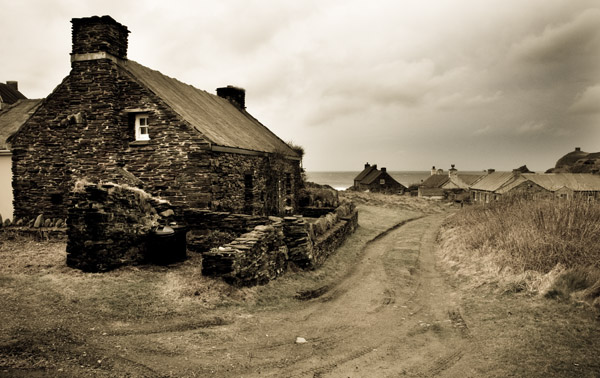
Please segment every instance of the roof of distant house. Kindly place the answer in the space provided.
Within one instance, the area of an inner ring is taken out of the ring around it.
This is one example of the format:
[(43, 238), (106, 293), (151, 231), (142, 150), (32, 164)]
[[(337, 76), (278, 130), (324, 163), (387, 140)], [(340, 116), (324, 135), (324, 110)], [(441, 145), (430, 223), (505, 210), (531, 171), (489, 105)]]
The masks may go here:
[(600, 191), (600, 175), (580, 173), (552, 173), (548, 174), (524, 174), (523, 177), (550, 191), (555, 191), (564, 187), (577, 191)]
[(488, 174), (471, 186), (471, 189), (476, 190), (486, 191), (493, 192), (499, 189), (503, 186), (507, 184), (516, 177), (512, 172), (493, 172)]
[(22, 99), (0, 111), (0, 150), (4, 149), (8, 149), (7, 139), (21, 127), (38, 107), (42, 100), (37, 99), (37, 100)]
[(8, 104), (12, 104), (22, 99), (26, 99), (26, 97), (20, 92), (9, 85), (5, 83), (0, 83), (0, 101)]
[(422, 182), (420, 186), (427, 188), (441, 188), (444, 184), (450, 180), (449, 176), (445, 174), (436, 174), (430, 176)]
[(357, 175), (354, 179), (354, 181), (358, 181), (360, 182), (366, 178), (364, 177), (366, 177), (374, 171), (377, 171), (377, 165), (375, 164), (376, 165), (371, 165), (365, 166), (365, 167), (362, 172)]

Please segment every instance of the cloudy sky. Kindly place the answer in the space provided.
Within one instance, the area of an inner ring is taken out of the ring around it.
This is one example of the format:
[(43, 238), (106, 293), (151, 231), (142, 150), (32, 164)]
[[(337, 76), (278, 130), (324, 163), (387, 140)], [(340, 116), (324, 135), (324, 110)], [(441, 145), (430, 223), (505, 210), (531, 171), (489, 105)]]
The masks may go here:
[(246, 88), (246, 109), (285, 140), (305, 147), (304, 167), (309, 171), (360, 170), (366, 161), (395, 170), (423, 170), (455, 164), (459, 170), (510, 169), (526, 164), (531, 170), (542, 171), (553, 166), (558, 158), (577, 147), (589, 152), (600, 151), (600, 1), (574, 0), (237, 0), (148, 1), (110, 0), (94, 1), (70, 0), (0, 0), (0, 81), (19, 80), (19, 89), (30, 98), (46, 97), (70, 71), (70, 18), (109, 15), (130, 29), (128, 58), (214, 94), (215, 88), (230, 84)]

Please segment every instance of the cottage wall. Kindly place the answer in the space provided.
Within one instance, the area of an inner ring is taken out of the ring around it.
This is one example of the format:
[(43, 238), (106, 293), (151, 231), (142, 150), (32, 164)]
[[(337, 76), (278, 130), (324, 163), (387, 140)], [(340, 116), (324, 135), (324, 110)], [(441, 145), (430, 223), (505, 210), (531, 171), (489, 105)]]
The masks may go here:
[(0, 216), (2, 220), (13, 218), (12, 193), (11, 179), (12, 175), (11, 166), (11, 153), (0, 150)]

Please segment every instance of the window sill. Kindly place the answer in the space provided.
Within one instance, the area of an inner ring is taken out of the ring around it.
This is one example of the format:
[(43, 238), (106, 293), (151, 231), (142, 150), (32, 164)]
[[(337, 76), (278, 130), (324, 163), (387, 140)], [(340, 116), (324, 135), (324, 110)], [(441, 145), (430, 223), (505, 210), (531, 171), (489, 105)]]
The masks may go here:
[(129, 146), (143, 146), (148, 145), (150, 144), (150, 140), (137, 140), (139, 141), (134, 141), (129, 143)]

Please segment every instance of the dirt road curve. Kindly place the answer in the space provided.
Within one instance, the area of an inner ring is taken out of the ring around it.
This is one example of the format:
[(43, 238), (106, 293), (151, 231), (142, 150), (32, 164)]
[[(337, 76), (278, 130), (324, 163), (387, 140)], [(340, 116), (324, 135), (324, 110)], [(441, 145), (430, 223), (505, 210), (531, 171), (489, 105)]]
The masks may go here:
[[(469, 330), (454, 299), (454, 295), (435, 268), (434, 245), (436, 233), (443, 216), (435, 215), (409, 221), (367, 245), (362, 263), (334, 288), (317, 288), (312, 292), (301, 293), (306, 299), (302, 306), (291, 310), (253, 314), (239, 314), (236, 321), (226, 326), (215, 327), (196, 334), (193, 330), (173, 334), (173, 342), (178, 344), (177, 354), (187, 359), (183, 374), (202, 376), (243, 377), (378, 377), (406, 375), (413, 376), (433, 376), (453, 366), (469, 348)], [(148, 368), (148, 374), (169, 374), (174, 371), (182, 373), (181, 358), (176, 360), (157, 352), (151, 359), (148, 355), (127, 355), (130, 362), (137, 361)], [(159, 334), (160, 344), (165, 345), (165, 334)], [(117, 338), (114, 342), (122, 345), (128, 341)], [(296, 337), (304, 338), (307, 343), (296, 343)]]

